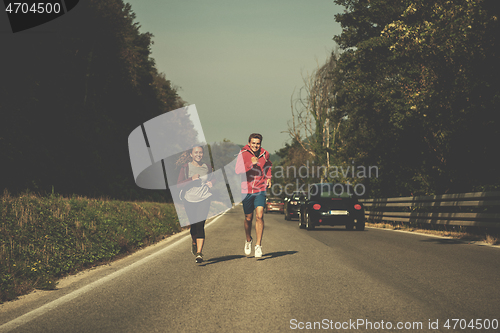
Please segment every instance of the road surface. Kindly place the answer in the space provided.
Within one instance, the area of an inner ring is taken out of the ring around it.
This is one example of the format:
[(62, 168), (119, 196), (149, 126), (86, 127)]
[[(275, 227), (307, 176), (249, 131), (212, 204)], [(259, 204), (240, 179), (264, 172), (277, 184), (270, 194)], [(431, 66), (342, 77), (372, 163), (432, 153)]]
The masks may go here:
[[(296, 220), (285, 221), (282, 214), (266, 213), (262, 258), (246, 257), (243, 252), (244, 239), (242, 206), (237, 206), (208, 225), (206, 231), (205, 262), (197, 265), (190, 251), (190, 232), (183, 232), (119, 261), (62, 281), (55, 291), (39, 291), (21, 300), (0, 305), (0, 332), (290, 332), (294, 331), (407, 332), (494, 332), (500, 318), (500, 248), (470, 244), (454, 240), (429, 236), (368, 228), (364, 231), (347, 231), (342, 227), (323, 227), (310, 231), (299, 229)], [(491, 325), (487, 331), (484, 325)]]

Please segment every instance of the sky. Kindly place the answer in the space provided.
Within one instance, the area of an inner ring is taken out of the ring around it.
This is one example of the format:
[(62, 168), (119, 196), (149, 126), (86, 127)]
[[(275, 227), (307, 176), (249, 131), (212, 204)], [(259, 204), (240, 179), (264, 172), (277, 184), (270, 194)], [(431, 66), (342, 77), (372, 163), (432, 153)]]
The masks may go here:
[(263, 135), (262, 147), (273, 153), (289, 142), (288, 123), (291, 119), (291, 98), (303, 85), (303, 78), (323, 64), (335, 46), (332, 37), (341, 33), (340, 23), (335, 22), (334, 15), (343, 11), (343, 7), (335, 5), (332, 0), (254, 0), (250, 1), (230, 0), (124, 0), (130, 4), (143, 33), (148, 32), (154, 34), (151, 58), (155, 59), (158, 71), (165, 73), (166, 77), (178, 89), (178, 93), (187, 103), (196, 105), (207, 142), (215, 142), (227, 139), (236, 144), (245, 144), (250, 134), (255, 132)]

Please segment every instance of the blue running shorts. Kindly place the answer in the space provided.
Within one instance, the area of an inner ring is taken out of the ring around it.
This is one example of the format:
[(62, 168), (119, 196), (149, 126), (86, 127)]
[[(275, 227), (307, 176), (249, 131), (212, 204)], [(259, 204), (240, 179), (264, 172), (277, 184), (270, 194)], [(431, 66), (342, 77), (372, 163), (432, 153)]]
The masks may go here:
[(249, 214), (253, 213), (254, 209), (259, 206), (264, 207), (265, 207), (266, 201), (266, 191), (262, 191), (255, 193), (251, 194), (247, 194), (244, 197), (242, 202), (244, 211), (245, 214)]

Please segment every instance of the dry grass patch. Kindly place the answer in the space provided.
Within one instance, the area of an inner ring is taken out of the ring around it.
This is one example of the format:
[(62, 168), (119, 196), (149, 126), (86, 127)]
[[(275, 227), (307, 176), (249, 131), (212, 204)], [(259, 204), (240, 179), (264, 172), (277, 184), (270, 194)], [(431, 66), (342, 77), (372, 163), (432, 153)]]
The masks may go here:
[(500, 245), (499, 238), (491, 235), (487, 234), (484, 239), (484, 243), (485, 242), (491, 245)]
[(500, 245), (499, 239), (499, 235), (494, 233), (482, 234), (473, 233), (462, 230), (439, 230), (418, 228), (404, 224), (398, 223), (393, 224), (389, 223), (376, 223), (366, 222), (366, 226), (385, 229), (400, 230), (402, 231), (413, 232), (451, 238), (458, 239), (466, 241), (479, 241), (484, 242), (491, 245)]

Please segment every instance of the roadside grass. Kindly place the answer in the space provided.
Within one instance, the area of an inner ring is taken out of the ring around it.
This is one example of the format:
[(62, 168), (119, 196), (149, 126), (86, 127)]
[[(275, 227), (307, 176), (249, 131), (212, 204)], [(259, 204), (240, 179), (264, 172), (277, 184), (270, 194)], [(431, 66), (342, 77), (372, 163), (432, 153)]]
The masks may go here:
[(372, 223), (367, 221), (365, 226), (380, 228), (405, 231), (447, 237), (468, 241), (480, 241), (492, 245), (500, 245), (500, 231), (490, 231), (470, 230), (472, 228), (447, 226), (431, 226), (423, 227), (415, 226), (399, 222), (389, 223), (385, 222), (377, 223)]
[(500, 245), (500, 242), (497, 234), (497, 237), (487, 234), (484, 240), (484, 241), (489, 244), (492, 245)]
[(0, 302), (11, 300), (34, 289), (56, 289), (56, 279), (69, 274), (104, 263), (158, 241), (181, 230), (173, 204), (145, 202), (125, 202), (103, 198), (95, 199), (78, 196), (65, 197), (55, 194), (44, 196), (28, 192), (13, 197), (6, 190), (0, 198)]

